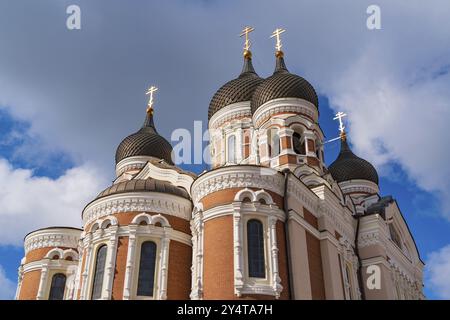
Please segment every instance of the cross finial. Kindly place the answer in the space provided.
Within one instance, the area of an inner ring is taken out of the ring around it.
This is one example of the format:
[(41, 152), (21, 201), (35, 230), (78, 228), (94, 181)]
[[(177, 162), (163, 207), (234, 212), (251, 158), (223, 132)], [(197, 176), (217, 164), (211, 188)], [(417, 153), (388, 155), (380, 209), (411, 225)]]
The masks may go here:
[(251, 46), (251, 43), (248, 36), (250, 32), (254, 31), (254, 28), (249, 26), (246, 26), (242, 31), (242, 32), (240, 35), (240, 37), (245, 36), (244, 51), (244, 55), (246, 51), (247, 52), (248, 52)]
[(280, 52), (282, 47), (282, 45), (280, 35), (286, 31), (286, 30), (281, 28), (277, 28), (272, 34), (270, 37), (271, 38), (276, 37), (276, 47), (275, 45), (276, 50)]
[(158, 89), (157, 87), (153, 86), (151, 86), (146, 93), (146, 95), (149, 95), (149, 99), (147, 109), (147, 113), (152, 112), (153, 112), (153, 100), (154, 98), (153, 93), (157, 91)]
[(341, 137), (344, 137), (345, 135), (345, 127), (342, 120), (342, 118), (348, 115), (343, 112), (338, 112), (333, 119), (334, 120), (338, 120), (339, 122), (339, 129)]

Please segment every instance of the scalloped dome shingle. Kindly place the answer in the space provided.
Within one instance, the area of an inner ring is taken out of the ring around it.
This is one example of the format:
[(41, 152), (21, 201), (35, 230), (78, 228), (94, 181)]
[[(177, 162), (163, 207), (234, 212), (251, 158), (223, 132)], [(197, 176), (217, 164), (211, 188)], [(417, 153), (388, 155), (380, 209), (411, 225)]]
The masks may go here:
[(367, 161), (357, 156), (352, 152), (345, 139), (341, 140), (341, 149), (339, 154), (337, 158), (328, 168), (328, 170), (336, 181), (340, 182), (358, 179), (371, 181), (378, 185), (379, 179), (377, 172), (373, 165)]
[(300, 98), (310, 102), (318, 108), (318, 98), (315, 90), (309, 82), (303, 78), (288, 71), (285, 65), (283, 57), (279, 56), (276, 61), (276, 69), (272, 76), (265, 79), (255, 90), (251, 102), (251, 109), (253, 114), (261, 105), (269, 101), (280, 98)]
[(251, 100), (255, 88), (264, 80), (258, 76), (252, 65), (251, 58), (244, 58), (244, 64), (243, 69), (239, 77), (228, 82), (219, 89), (214, 95), (210, 103), (208, 113), (208, 121), (217, 112), (223, 108), (231, 104)]
[(115, 155), (116, 164), (126, 158), (134, 156), (149, 156), (165, 160), (168, 164), (173, 164), (172, 159), (172, 147), (168, 141), (157, 133), (153, 121), (153, 116), (148, 113), (143, 126), (139, 131), (126, 137), (119, 145), (116, 151), (116, 157)]

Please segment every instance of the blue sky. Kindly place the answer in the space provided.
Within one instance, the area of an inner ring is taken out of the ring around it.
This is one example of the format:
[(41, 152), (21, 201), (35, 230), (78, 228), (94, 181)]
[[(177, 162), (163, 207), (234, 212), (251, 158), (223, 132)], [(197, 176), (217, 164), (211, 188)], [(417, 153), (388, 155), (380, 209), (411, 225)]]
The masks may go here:
[[(450, 21), (450, 2), (443, 0), (436, 0), (424, 10), (422, 1), (378, 1), (382, 15), (382, 30), (370, 31), (366, 28), (366, 8), (372, 1), (341, 0), (271, 1), (267, 0), (194, 2), (190, 1), (140, 1), (124, 5), (122, 1), (52, 0), (0, 2), (0, 217), (4, 230), (0, 235), (0, 284), (9, 290), (0, 291), (0, 298), (11, 297), (17, 276), (17, 268), (23, 253), (21, 248), (23, 236), (32, 229), (57, 224), (80, 226), (80, 210), (95, 195), (110, 184), (114, 173), (114, 152), (121, 139), (138, 128), (143, 120), (146, 102), (145, 89), (153, 83), (159, 87), (155, 107), (156, 127), (167, 139), (175, 128), (193, 130), (193, 121), (206, 121), (209, 99), (222, 84), (237, 76), (241, 68), (242, 40), (237, 36), (244, 25), (252, 25), (257, 30), (252, 34), (254, 67), (261, 76), (269, 76), (273, 69), (273, 41), (268, 36), (277, 27), (285, 27), (284, 48), (288, 69), (308, 79), (320, 94), (320, 123), (328, 139), (337, 136), (337, 124), (331, 119), (337, 110), (348, 113), (347, 127), (354, 152), (374, 164), (380, 175), (381, 194), (392, 194), (397, 200), (414, 236), (422, 258), (428, 265), (425, 291), (428, 298), (450, 298), (450, 147), (447, 124), (450, 119)], [(82, 30), (67, 31), (65, 9), (71, 4), (79, 4), (82, 14)], [(328, 164), (334, 160), (339, 150), (339, 142), (326, 144), (325, 157)], [(200, 172), (204, 165), (189, 168)]]

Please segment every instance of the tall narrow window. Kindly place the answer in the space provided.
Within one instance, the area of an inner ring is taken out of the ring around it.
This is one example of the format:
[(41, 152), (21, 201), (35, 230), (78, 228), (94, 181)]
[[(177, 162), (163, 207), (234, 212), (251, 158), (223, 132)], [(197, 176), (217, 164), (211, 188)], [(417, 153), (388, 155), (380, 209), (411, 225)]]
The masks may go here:
[(65, 287), (66, 281), (66, 277), (65, 275), (61, 273), (56, 273), (52, 278), (51, 286), (50, 289), (49, 300), (63, 300), (64, 296)]
[(273, 129), (269, 129), (268, 134), (269, 155), (272, 158), (278, 156), (280, 152), (280, 140), (277, 129), (271, 128)]
[(139, 272), (138, 284), (137, 293), (138, 296), (153, 296), (154, 286), (155, 265), (156, 261), (156, 243), (149, 241), (142, 243), (141, 250)]
[(103, 281), (105, 268), (107, 251), (107, 245), (103, 245), (98, 249), (97, 253), (95, 267), (94, 279), (92, 293), (92, 299), (100, 299), (102, 294)]
[(247, 226), (248, 264), (249, 277), (260, 278), (265, 278), (265, 269), (264, 246), (264, 239), (263, 224), (258, 220), (253, 219), (248, 221)]
[(306, 151), (304, 142), (301, 141), (301, 136), (298, 132), (294, 132), (293, 137), (293, 148), (295, 153), (304, 155), (305, 153), (306, 155)]
[(401, 249), (402, 249), (402, 246), (400, 237), (394, 226), (391, 224), (389, 224), (389, 229), (391, 238), (394, 243)]
[(227, 149), (227, 159), (228, 163), (235, 163), (236, 161), (236, 137), (233, 135), (228, 138)]

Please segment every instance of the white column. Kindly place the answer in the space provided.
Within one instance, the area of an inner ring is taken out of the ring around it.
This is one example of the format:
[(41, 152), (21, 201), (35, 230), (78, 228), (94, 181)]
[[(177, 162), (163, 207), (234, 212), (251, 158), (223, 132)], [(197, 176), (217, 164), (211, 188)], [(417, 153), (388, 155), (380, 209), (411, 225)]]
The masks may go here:
[(238, 128), (236, 131), (236, 162), (239, 163), (243, 160), (243, 132), (242, 128)]
[(82, 260), (83, 244), (82, 240), (79, 240), (78, 243), (77, 252), (78, 250), (78, 264), (76, 273), (74, 286), (73, 300), (77, 300), (78, 299), (77, 295), (78, 291), (81, 287), (80, 281), (81, 283), (82, 266)]
[(278, 258), (278, 250), (276, 234), (276, 226), (277, 218), (272, 216), (268, 218), (268, 233), (270, 253), (270, 258), (271, 260), (269, 265), (271, 267), (269, 271), (271, 274), (272, 286), (276, 294), (276, 298), (279, 298), (280, 294), (282, 290), (281, 282), (281, 278), (279, 277)]
[(134, 272), (135, 255), (136, 245), (136, 236), (138, 225), (129, 225), (129, 236), (127, 256), (125, 275), (124, 284), (123, 300), (130, 300), (131, 294), (132, 276)]
[[(195, 225), (195, 221), (191, 219), (190, 223), (190, 227), (192, 235), (192, 254), (191, 275), (191, 289), (190, 298), (192, 299), (196, 299), (198, 295), (197, 292), (198, 291), (197, 286), (197, 279), (198, 273), (197, 268), (197, 264), (198, 242), (198, 234), (197, 229)], [(192, 215), (194, 218), (197, 211), (195, 208)]]
[(234, 245), (234, 281), (235, 293), (239, 298), (242, 294), (241, 292), (244, 285), (243, 254), (242, 245), (243, 241), (242, 218), (240, 210), (240, 203), (236, 204), (233, 204), (234, 208), (233, 217), (233, 223)]
[(21, 288), (22, 284), (23, 276), (23, 265), (21, 264), (18, 269), (18, 285), (16, 290), (15, 299), (16, 300), (20, 299), (19, 298)]
[(106, 267), (103, 285), (102, 296), (102, 300), (107, 300), (111, 299), (113, 282), (114, 278), (114, 272), (116, 259), (117, 247), (117, 236), (118, 226), (116, 225), (114, 226), (110, 226), (108, 231), (110, 232), (110, 238), (108, 243)]
[(47, 285), (48, 273), (48, 261), (43, 263), (41, 270), (41, 274), (39, 286), (37, 295), (36, 299), (39, 300), (43, 300), (44, 298), (44, 291)]
[(159, 300), (166, 300), (167, 296), (168, 264), (169, 253), (170, 237), (171, 228), (164, 227), (165, 230), (163, 238), (161, 240), (160, 260), (160, 264), (161, 268), (160, 269), (158, 297)]
[(226, 139), (225, 130), (223, 129), (221, 129), (221, 145), (222, 147), (220, 151), (221, 155), (220, 156), (220, 165), (224, 165), (225, 164), (227, 160), (226, 159), (227, 142)]
[(88, 294), (88, 282), (89, 268), (91, 263), (93, 247), (92, 240), (92, 233), (87, 233), (85, 238), (83, 239), (84, 243), (85, 252), (86, 252), (84, 265), (84, 269), (81, 278), (82, 276), (82, 280), (81, 291), (80, 300), (85, 300), (89, 299)]

